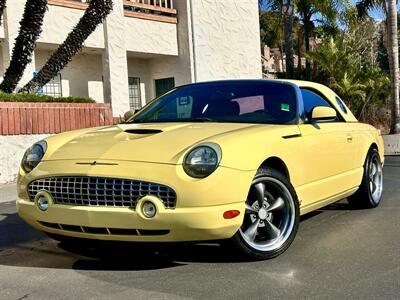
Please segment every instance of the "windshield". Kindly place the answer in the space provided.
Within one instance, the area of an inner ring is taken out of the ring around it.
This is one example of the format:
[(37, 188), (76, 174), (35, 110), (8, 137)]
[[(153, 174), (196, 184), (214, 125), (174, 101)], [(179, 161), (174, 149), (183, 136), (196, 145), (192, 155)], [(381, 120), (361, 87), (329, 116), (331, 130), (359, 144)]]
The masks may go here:
[(141, 111), (128, 121), (131, 123), (177, 122), (223, 122), (246, 123), (289, 124), (296, 121), (296, 98), (295, 89), (291, 86), (286, 84), (266, 82), (259, 81), (255, 82), (237, 81), (238, 82), (208, 83), (190, 85), (177, 88), (151, 102)]

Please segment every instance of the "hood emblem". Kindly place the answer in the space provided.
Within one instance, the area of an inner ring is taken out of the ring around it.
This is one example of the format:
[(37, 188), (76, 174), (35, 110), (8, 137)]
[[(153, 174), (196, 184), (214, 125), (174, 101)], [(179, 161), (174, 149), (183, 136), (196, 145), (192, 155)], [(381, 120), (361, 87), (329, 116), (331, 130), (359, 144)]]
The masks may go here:
[(119, 164), (115, 163), (106, 163), (94, 161), (92, 162), (79, 162), (75, 164), (82, 165), (86, 165), (95, 166), (99, 165), (110, 166), (114, 166)]

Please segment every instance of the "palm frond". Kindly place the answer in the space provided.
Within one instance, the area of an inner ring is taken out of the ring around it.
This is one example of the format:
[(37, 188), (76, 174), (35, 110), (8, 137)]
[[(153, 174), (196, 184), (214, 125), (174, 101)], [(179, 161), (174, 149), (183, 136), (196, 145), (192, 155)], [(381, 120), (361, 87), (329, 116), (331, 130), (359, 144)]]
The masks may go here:
[(53, 78), (63, 69), (82, 48), (85, 41), (90, 35), (112, 10), (113, 5), (112, 0), (91, 0), (88, 7), (81, 18), (78, 23), (68, 35), (66, 39), (51, 56), (47, 62), (33, 79), (25, 85), (22, 91), (27, 92), (32, 92), (43, 86)]
[(20, 22), (20, 29), (13, 48), (10, 64), (5, 73), (3, 82), (0, 85), (0, 90), (9, 93), (14, 91), (23, 75), (25, 68), (32, 60), (32, 55), (36, 45), (36, 41), (40, 35), (42, 30), (43, 19), (47, 8), (47, 0), (27, 0), (22, 19)]

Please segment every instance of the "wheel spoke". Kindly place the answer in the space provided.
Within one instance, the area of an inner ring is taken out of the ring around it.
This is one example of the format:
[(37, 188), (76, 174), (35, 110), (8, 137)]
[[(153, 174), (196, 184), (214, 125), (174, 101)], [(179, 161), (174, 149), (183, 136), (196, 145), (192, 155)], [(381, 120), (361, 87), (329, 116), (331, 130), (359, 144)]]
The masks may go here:
[(254, 186), (256, 190), (256, 194), (257, 200), (259, 204), (259, 207), (262, 208), (264, 202), (265, 192), (265, 184), (261, 182), (254, 185)]
[(265, 228), (266, 228), (270, 238), (273, 239), (277, 238), (280, 234), (280, 230), (273, 224), (269, 221), (267, 220), (263, 223), (265, 223)]
[(257, 213), (258, 211), (257, 209), (251, 206), (247, 203), (246, 202), (245, 207), (246, 213)]
[(370, 173), (372, 176), (373, 178), (375, 176), (377, 169), (376, 165), (375, 164), (374, 162), (371, 167), (371, 169)]
[(267, 209), (268, 212), (278, 209), (276, 210), (280, 210), (284, 208), (285, 204), (284, 200), (280, 197), (276, 199)]
[(376, 185), (374, 181), (370, 181), (370, 185), (371, 193), (373, 194), (374, 193), (376, 189)]
[(254, 241), (256, 237), (257, 233), (257, 231), (260, 221), (258, 218), (257, 220), (248, 227), (244, 233), (244, 234), (250, 241)]

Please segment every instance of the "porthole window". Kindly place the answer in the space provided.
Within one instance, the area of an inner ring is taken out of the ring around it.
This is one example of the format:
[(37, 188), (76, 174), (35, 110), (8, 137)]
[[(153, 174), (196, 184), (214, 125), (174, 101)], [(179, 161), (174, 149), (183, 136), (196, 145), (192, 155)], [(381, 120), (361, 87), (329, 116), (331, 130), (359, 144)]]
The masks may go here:
[(336, 101), (343, 113), (344, 112), (346, 115), (347, 113), (347, 109), (342, 100), (338, 97), (336, 97)]

